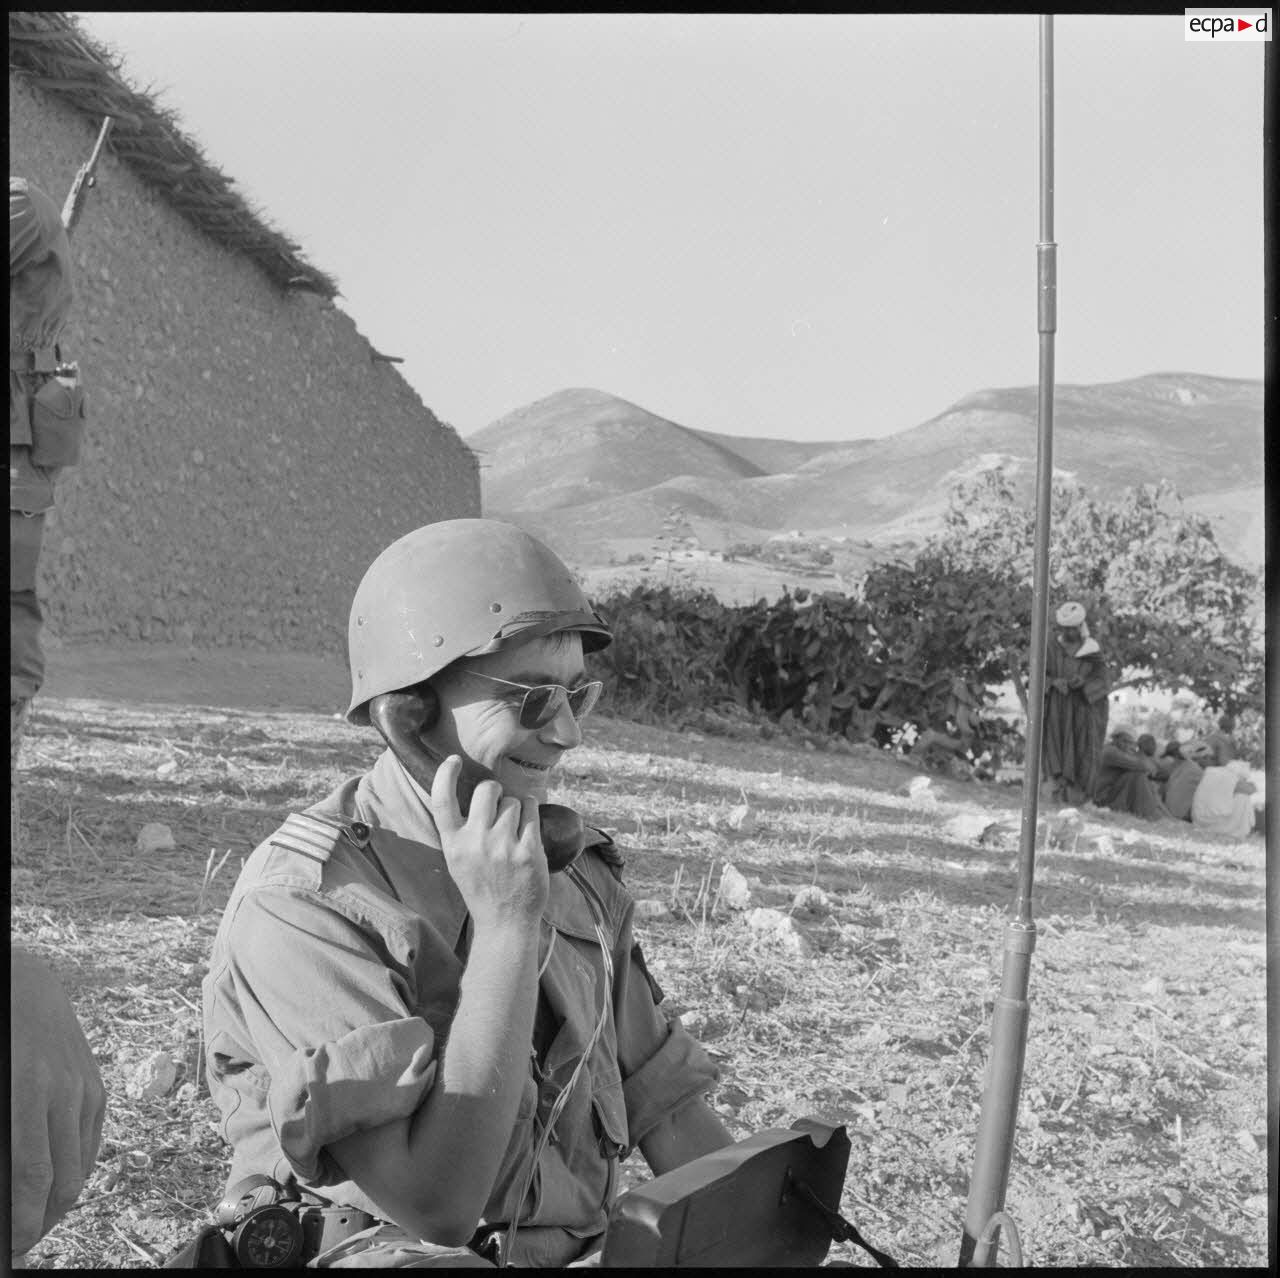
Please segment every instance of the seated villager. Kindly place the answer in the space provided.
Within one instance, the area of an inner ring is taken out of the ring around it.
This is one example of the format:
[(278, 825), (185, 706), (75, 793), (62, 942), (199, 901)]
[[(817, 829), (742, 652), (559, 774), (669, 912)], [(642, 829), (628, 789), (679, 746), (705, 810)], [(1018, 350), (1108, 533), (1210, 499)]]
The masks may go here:
[(1255, 820), (1252, 796), (1256, 788), (1248, 776), (1248, 764), (1243, 760), (1234, 760), (1224, 766), (1211, 766), (1206, 768), (1193, 797), (1191, 820), (1198, 831), (1243, 840), (1255, 829)]
[(507, 523), (465, 519), (427, 525), (397, 540), (373, 562), (356, 592), (349, 623), (352, 723), (376, 727), (388, 745), (369, 770), (282, 826), (253, 852), (237, 881), (216, 937), (203, 998), (209, 1084), (233, 1153), (228, 1186), (258, 1174), (328, 1211), (325, 1250), (304, 1260), (312, 1267), (564, 1266), (598, 1250), (616, 1191), (618, 1161), (637, 1146), (656, 1175), (732, 1143), (705, 1097), (717, 1072), (700, 1045), (660, 1007), (663, 997), (632, 934), (634, 900), (622, 882), (622, 857), (608, 836), (547, 799), (554, 767), (582, 740), (582, 723), (602, 689), (585, 674), (584, 654), (610, 642), (610, 633), (562, 562), (543, 544)]
[(1163, 794), (1163, 802), (1170, 815), (1177, 819), (1190, 822), (1193, 799), (1205, 772), (1205, 764), (1212, 760), (1212, 748), (1197, 740), (1182, 748), (1182, 754), (1186, 757), (1180, 757), (1165, 783)]
[(1168, 818), (1169, 813), (1160, 799), (1154, 777), (1154, 761), (1140, 751), (1135, 736), (1125, 728), (1114, 731), (1101, 756), (1094, 795), (1096, 804), (1118, 811), (1128, 812), (1148, 820)]
[(1176, 741), (1169, 741), (1163, 750), (1155, 760), (1156, 765), (1155, 776), (1163, 798), (1163, 792), (1169, 778), (1183, 758), (1181, 745)]
[(1214, 766), (1224, 766), (1236, 758), (1236, 748), (1233, 734), (1236, 724), (1234, 716), (1225, 713), (1219, 718), (1217, 729), (1207, 734), (1203, 739), (1212, 749)]

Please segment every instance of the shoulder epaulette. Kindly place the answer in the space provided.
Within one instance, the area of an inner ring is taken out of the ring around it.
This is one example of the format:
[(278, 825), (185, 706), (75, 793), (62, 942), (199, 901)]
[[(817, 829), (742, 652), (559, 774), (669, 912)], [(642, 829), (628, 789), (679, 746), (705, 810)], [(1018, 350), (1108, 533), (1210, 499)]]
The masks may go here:
[(593, 850), (606, 863), (617, 878), (621, 880), (621, 872), (625, 864), (625, 858), (612, 839), (603, 829), (587, 825), (584, 834), (584, 848)]
[(269, 842), (274, 846), (278, 846), (322, 862), (327, 862), (339, 840), (345, 838), (361, 849), (367, 844), (370, 836), (369, 827), (363, 823), (321, 813), (291, 813)]

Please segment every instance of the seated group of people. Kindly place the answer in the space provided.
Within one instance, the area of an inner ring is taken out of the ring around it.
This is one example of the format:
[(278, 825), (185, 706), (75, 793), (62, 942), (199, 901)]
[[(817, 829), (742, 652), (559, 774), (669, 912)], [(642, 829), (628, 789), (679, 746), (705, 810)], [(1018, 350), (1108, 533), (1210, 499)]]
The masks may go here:
[(1151, 820), (1176, 819), (1189, 822), (1205, 832), (1242, 839), (1255, 829), (1254, 785), (1249, 779), (1248, 764), (1235, 758), (1231, 734), (1235, 721), (1224, 715), (1216, 732), (1183, 744), (1171, 740), (1157, 757), (1157, 741), (1149, 734), (1136, 735), (1123, 727), (1113, 732), (1099, 760), (1094, 796), (1096, 804)]

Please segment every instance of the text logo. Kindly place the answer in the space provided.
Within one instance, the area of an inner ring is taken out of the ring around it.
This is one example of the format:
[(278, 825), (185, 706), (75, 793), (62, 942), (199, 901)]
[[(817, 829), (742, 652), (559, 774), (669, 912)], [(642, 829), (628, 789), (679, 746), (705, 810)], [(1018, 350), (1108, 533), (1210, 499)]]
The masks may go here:
[(1194, 12), (1187, 11), (1185, 17), (1185, 40), (1190, 41), (1269, 41), (1271, 37), (1270, 22), (1271, 10), (1247, 12), (1228, 10), (1207, 11), (1198, 10)]

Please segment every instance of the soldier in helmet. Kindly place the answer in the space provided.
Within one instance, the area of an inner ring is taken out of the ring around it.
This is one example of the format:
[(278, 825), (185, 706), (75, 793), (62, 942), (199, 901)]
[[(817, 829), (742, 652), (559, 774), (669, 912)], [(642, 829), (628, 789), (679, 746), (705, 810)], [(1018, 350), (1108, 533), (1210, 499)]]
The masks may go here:
[(321, 1219), (313, 1264), (382, 1267), (470, 1264), (567, 1265), (598, 1248), (615, 1192), (618, 1160), (637, 1147), (656, 1174), (732, 1142), (705, 1098), (716, 1070), (694, 1038), (660, 1009), (661, 993), (631, 932), (634, 901), (621, 881), (622, 858), (606, 834), (546, 800), (555, 766), (576, 745), (602, 686), (585, 675), (583, 654), (607, 645), (611, 635), (562, 562), (541, 542), (504, 522), (464, 519), (427, 525), (394, 542), (372, 564), (355, 594), (349, 625), (352, 723), (374, 726), (388, 745), (369, 771), (283, 824), (247, 861), (221, 922), (203, 990), (208, 1080), (233, 1152), (225, 1222), (248, 1230), (266, 1185)]

